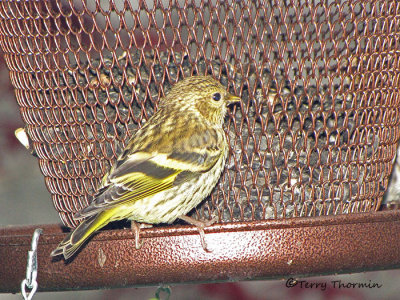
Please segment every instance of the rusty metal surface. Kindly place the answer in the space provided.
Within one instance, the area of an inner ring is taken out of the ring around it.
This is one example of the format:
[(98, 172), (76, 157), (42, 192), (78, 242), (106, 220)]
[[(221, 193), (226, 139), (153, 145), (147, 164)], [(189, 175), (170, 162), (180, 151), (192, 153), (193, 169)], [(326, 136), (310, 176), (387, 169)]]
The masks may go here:
[(195, 74), (211, 74), (243, 98), (241, 105), (230, 110), (226, 130), (231, 150), (226, 169), (213, 193), (193, 214), (199, 218), (218, 216), (220, 222), (231, 222), (367, 212), (378, 209), (387, 185), (399, 136), (399, 68), (398, 19), (399, 3), (395, 1), (337, 1), (310, 3), (299, 1), (208, 1), (201, 0), (168, 3), (139, 1), (86, 1), (1, 1), (0, 6), (0, 42), (15, 90), (22, 117), (36, 153), (55, 207), (65, 225), (72, 227), (78, 225), (72, 217), (75, 212), (87, 205), (101, 178), (108, 170), (129, 138), (157, 108), (157, 100), (179, 79)]
[[(91, 242), (86, 245), (75, 259), (67, 263), (62, 260), (52, 260), (49, 254), (64, 234), (58, 225), (43, 225), (44, 232), (40, 239), (38, 249), (38, 258), (39, 270), (38, 275), (39, 291), (118, 287), (172, 283), (244, 280), (251, 280), (267, 278), (281, 278), (288, 276), (327, 274), (396, 268), (400, 266), (400, 240), (397, 235), (400, 230), (400, 211), (381, 212), (335, 216), (285, 219), (247, 223), (218, 224), (206, 229), (206, 240), (212, 252), (208, 253), (203, 250), (195, 228), (189, 226), (143, 229), (144, 246), (139, 250), (135, 250), (133, 233), (129, 230), (101, 231)], [(0, 271), (0, 292), (18, 292), (20, 283), (25, 275), (26, 257), (35, 227), (20, 227), (0, 228), (0, 260), (2, 264)]]

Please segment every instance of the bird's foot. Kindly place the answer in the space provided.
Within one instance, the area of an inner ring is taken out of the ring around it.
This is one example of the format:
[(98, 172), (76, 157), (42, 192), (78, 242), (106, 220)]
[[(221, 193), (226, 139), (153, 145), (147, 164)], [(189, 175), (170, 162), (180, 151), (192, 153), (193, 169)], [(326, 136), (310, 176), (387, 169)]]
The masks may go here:
[(203, 249), (207, 252), (211, 252), (207, 247), (207, 245), (205, 239), (205, 235), (204, 228), (210, 226), (215, 223), (218, 219), (217, 217), (212, 218), (214, 219), (204, 221), (195, 219), (185, 215), (182, 216), (178, 218), (192, 225), (196, 226), (200, 236), (201, 242)]
[(140, 249), (142, 247), (143, 243), (143, 241), (140, 241), (140, 230), (141, 226), (136, 223), (137, 222), (131, 221), (131, 228), (135, 235), (135, 247), (136, 249)]

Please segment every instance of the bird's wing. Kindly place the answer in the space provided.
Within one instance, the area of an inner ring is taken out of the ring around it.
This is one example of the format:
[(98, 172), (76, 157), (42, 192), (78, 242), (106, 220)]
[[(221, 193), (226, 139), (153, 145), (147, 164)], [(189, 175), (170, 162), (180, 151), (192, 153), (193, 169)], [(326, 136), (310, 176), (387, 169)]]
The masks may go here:
[[(104, 210), (118, 205), (129, 204), (173, 187), (196, 177), (212, 168), (221, 156), (221, 150), (216, 144), (212, 143), (206, 147), (192, 147), (191, 151), (185, 150), (179, 151), (176, 146), (171, 153), (157, 153), (137, 152), (127, 156), (124, 162), (117, 164), (116, 168), (112, 170), (107, 179), (107, 185), (102, 188), (97, 194), (91, 204), (77, 213), (74, 217), (78, 219), (94, 215)], [(189, 149), (189, 147), (184, 147), (180, 149)]]

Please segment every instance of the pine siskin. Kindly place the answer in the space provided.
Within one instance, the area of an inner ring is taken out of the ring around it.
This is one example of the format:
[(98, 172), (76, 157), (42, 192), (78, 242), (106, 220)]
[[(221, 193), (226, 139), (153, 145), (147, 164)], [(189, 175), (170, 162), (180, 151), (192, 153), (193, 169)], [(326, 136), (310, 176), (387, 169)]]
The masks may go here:
[(81, 224), (63, 240), (51, 254), (53, 256), (63, 254), (66, 259), (70, 258), (91, 235), (112, 221), (127, 219), (132, 220), (132, 227), (135, 231), (136, 248), (139, 248), (139, 228), (135, 222), (154, 224), (163, 223), (172, 223), (178, 218), (196, 226), (199, 230), (202, 246), (206, 250), (203, 228), (210, 224), (190, 218), (186, 214), (200, 203), (203, 199), (209, 195), (216, 184), (224, 167), (228, 152), (228, 144), (222, 127), (229, 103), (240, 102), (240, 98), (229, 93), (219, 82), (208, 76), (193, 76), (182, 80), (172, 87), (168, 95), (160, 100), (158, 110), (130, 140), (125, 150), (103, 180), (102, 184), (90, 205), (77, 213), (74, 217), (83, 220)]

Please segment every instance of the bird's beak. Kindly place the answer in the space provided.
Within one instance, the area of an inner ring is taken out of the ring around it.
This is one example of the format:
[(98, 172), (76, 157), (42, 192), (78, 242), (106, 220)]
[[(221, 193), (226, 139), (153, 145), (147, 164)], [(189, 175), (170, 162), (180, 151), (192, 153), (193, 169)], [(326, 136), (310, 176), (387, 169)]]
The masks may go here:
[(241, 100), (241, 98), (232, 94), (229, 93), (226, 99), (227, 103), (227, 105), (228, 105), (242, 101)]

